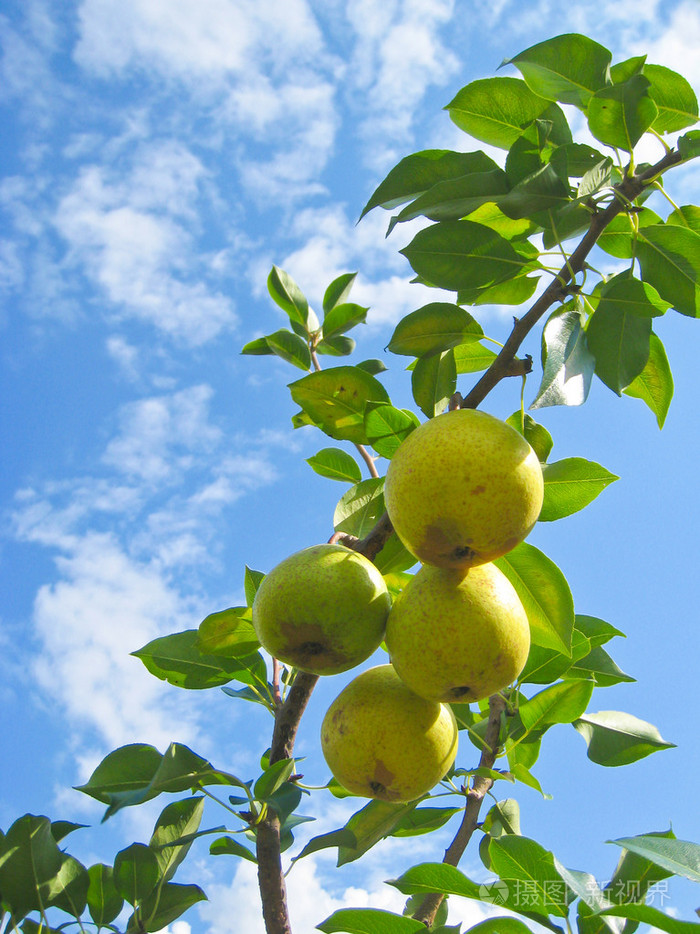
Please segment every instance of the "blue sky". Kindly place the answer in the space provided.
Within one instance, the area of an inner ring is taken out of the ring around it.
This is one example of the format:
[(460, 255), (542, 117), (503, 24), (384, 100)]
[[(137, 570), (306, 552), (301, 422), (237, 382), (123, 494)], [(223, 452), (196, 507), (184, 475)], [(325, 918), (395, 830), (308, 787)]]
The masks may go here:
[[(400, 360), (383, 352), (395, 321), (436, 295), (410, 282), (410, 268), (398, 252), (416, 229), (409, 223), (385, 240), (386, 215), (377, 210), (355, 225), (370, 192), (399, 158), (419, 148), (473, 148), (442, 110), (458, 89), (532, 43), (565, 31), (589, 32), (619, 60), (638, 53), (680, 71), (700, 89), (700, 6), (695, 0), (564, 4), (507, 0), (256, 0), (4, 0), (0, 5), (0, 296), (0, 412), (3, 443), (0, 638), (3, 768), (0, 774), (0, 827), (26, 811), (98, 824), (101, 810), (69, 787), (82, 782), (109, 749), (128, 742), (185, 742), (223, 768), (253, 776), (270, 724), (214, 691), (200, 695), (163, 686), (128, 654), (158, 635), (196, 626), (207, 613), (241, 602), (244, 564), (265, 571), (296, 549), (328, 538), (341, 485), (317, 477), (303, 461), (330, 442), (314, 430), (291, 431), (293, 407), (285, 386), (298, 373), (276, 359), (239, 356), (241, 345), (284, 324), (264, 285), (272, 262), (291, 273), (318, 308), (326, 285), (340, 272), (360, 271), (352, 298), (372, 309), (358, 336), (360, 357), (383, 356), (393, 400), (410, 406), (410, 385)], [(698, 437), (695, 324), (669, 312), (660, 329), (676, 378), (676, 395), (663, 433), (639, 400), (617, 399), (599, 383), (582, 409), (542, 410), (538, 417), (554, 435), (556, 457), (576, 455), (600, 462), (622, 478), (582, 514), (535, 530), (530, 540), (553, 558), (569, 578), (578, 611), (603, 617), (629, 635), (611, 646), (612, 655), (638, 682), (595, 692), (591, 709), (624, 709), (654, 723), (678, 747), (621, 770), (605, 770), (587, 761), (583, 743), (570, 727), (554, 728), (536, 771), (552, 802), (519, 788), (524, 831), (554, 850), (566, 865), (607, 878), (618, 855), (605, 839), (674, 826), (677, 836), (700, 841), (697, 803), (697, 619)], [(398, 875), (416, 855), (390, 840), (360, 865), (335, 873), (325, 855), (298, 863), (288, 882), (298, 931), (309, 930), (340, 904), (399, 906), (401, 899), (380, 880)], [(259, 933), (252, 868), (208, 859), (203, 845), (182, 870), (182, 881), (202, 881), (211, 901), (176, 926), (176, 934), (224, 931), (233, 904), (243, 930)], [(109, 861), (119, 847), (148, 835), (158, 807), (123, 813), (109, 824), (73, 837), (76, 856)], [(326, 780), (315, 738), (324, 709), (345, 680), (326, 680), (315, 696), (298, 743), (310, 777)], [(687, 167), (669, 185), (679, 204), (700, 200), (697, 168)], [(519, 388), (508, 384), (488, 398), (486, 409), (504, 418), (519, 405)], [(478, 313), (488, 335), (505, 336), (513, 309), (483, 307)], [(314, 833), (335, 828), (349, 812), (345, 802), (324, 801)], [(667, 907), (688, 918), (698, 898), (674, 881)], [(474, 904), (455, 904), (453, 920), (481, 917)], [(437, 859), (446, 839), (437, 839), (420, 856)], [(474, 853), (463, 867), (484, 874)]]

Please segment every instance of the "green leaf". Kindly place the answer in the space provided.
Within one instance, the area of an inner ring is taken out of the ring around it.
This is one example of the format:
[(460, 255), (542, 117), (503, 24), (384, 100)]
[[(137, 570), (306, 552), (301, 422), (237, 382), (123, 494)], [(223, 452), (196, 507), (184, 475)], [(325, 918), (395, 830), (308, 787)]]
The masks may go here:
[(602, 292), (598, 307), (590, 319), (586, 331), (588, 347), (595, 357), (595, 373), (618, 396), (644, 369), (649, 357), (652, 326), (651, 317), (639, 312), (640, 307), (646, 307), (639, 300), (637, 284), (643, 287), (644, 283), (637, 283), (633, 280), (622, 279), (607, 295)]
[(268, 291), (274, 302), (288, 314), (290, 320), (306, 326), (309, 315), (309, 307), (306, 299), (296, 282), (285, 271), (274, 265), (267, 279)]
[(613, 843), (646, 859), (670, 873), (684, 877), (696, 882), (700, 882), (700, 845), (686, 841), (655, 834), (616, 839), (608, 842)]
[(394, 886), (403, 894), (407, 895), (429, 893), (439, 893), (449, 895), (458, 895), (470, 898), (480, 899), (480, 887), (457, 868), (445, 863), (423, 863), (410, 868), (397, 879), (387, 880), (387, 884)]
[(92, 919), (98, 927), (110, 924), (121, 912), (124, 902), (123, 898), (118, 892), (115, 886), (112, 867), (104, 864), (95, 864), (88, 869), (89, 885), (87, 896), (87, 903), (89, 912)]
[(401, 819), (391, 832), (391, 836), (402, 837), (416, 836), (431, 832), (443, 826), (456, 814), (462, 812), (463, 808), (457, 807), (448, 808), (440, 807), (420, 807), (410, 812)]
[(246, 343), (240, 352), (241, 354), (252, 355), (273, 355), (274, 352), (268, 343), (266, 337), (260, 337), (250, 342)]
[(409, 410), (399, 410), (388, 404), (381, 404), (369, 403), (366, 408), (365, 415), (365, 429), (368, 441), (378, 454), (384, 457), (391, 458), (400, 444), (420, 422), (417, 416)]
[(564, 207), (571, 199), (569, 188), (561, 179), (552, 165), (548, 164), (525, 178), (512, 188), (510, 192), (499, 200), (499, 205), (505, 214), (514, 219), (532, 218), (542, 212), (549, 211), (556, 211)]
[[(266, 574), (260, 571), (251, 569), (246, 564), (244, 574), (244, 591), (248, 607), (251, 607), (258, 589)], [(252, 616), (244, 618), (252, 619)]]
[(14, 822), (0, 841), (0, 889), (2, 896), (3, 907), (8, 908), (17, 923), (31, 911), (43, 909), (48, 900), (47, 886), (56, 879), (63, 863), (63, 856), (51, 832), (51, 821), (46, 817), (27, 814)]
[[(515, 779), (539, 792), (544, 799), (551, 799), (551, 795), (544, 792), (539, 782), (522, 761), (514, 761), (511, 765), (511, 771)], [(513, 757), (513, 752), (520, 753), (529, 745), (521, 742), (513, 751), (508, 753), (509, 763)], [(533, 744), (536, 748), (539, 753), (539, 747), (540, 739)]]
[(253, 793), (255, 798), (260, 801), (266, 801), (279, 789), (286, 783), (294, 771), (296, 763), (293, 759), (282, 759), (267, 768), (255, 783)]
[(452, 120), (459, 128), (477, 139), (508, 150), (524, 129), (549, 107), (549, 102), (531, 91), (524, 81), (509, 77), (494, 77), (474, 81), (462, 88), (446, 107)]
[(354, 340), (344, 335), (337, 335), (320, 341), (316, 346), (317, 353), (333, 356), (349, 356), (354, 350), (356, 345)]
[(312, 418), (313, 422), (332, 438), (360, 443), (366, 443), (364, 428), (364, 410), (368, 401), (389, 402), (388, 394), (382, 385), (368, 373), (356, 367), (341, 366), (319, 372), (314, 372), (289, 385), (293, 400)]
[(522, 890), (524, 907), (539, 914), (566, 917), (571, 896), (567, 887), (555, 866), (553, 854), (532, 839), (517, 835), (505, 835), (493, 839), (489, 846), (489, 856), (493, 870), (511, 887), (515, 887), (516, 895)]
[(230, 855), (240, 857), (257, 864), (257, 859), (254, 853), (246, 847), (231, 837), (226, 836), (218, 839), (211, 844), (209, 851), (211, 855)]
[(625, 394), (642, 400), (656, 416), (657, 423), (660, 429), (663, 427), (670, 405), (673, 396), (674, 388), (673, 378), (665, 349), (659, 337), (652, 331), (650, 339), (650, 352), (645, 369), (624, 390)]
[(292, 863), (322, 849), (338, 847), (339, 848), (344, 847), (354, 848), (357, 842), (353, 833), (347, 828), (343, 828), (313, 837), (293, 859)]
[(517, 918), (510, 916), (497, 916), (485, 920), (469, 928), (468, 934), (533, 934), (530, 928)]
[(423, 413), (430, 418), (442, 413), (446, 408), (456, 389), (456, 364), (453, 350), (448, 350), (442, 353), (419, 358), (412, 373), (411, 385), (414, 399)]
[(521, 410), (516, 410), (505, 422), (524, 436), (535, 452), (542, 463), (546, 462), (553, 446), (553, 440), (547, 429)]
[(512, 243), (488, 227), (465, 220), (458, 220), (434, 224), (419, 231), (408, 246), (399, 251), (408, 259), (412, 267), (419, 276), (434, 286), (454, 291), (476, 288), (484, 288), (514, 278), (531, 267), (531, 263), (513, 248)]
[[(178, 867), (187, 855), (201, 822), (204, 806), (204, 798), (200, 796), (173, 802), (164, 808), (157, 820), (149, 844), (154, 851), (159, 865), (160, 878), (167, 882), (172, 879)], [(192, 836), (188, 843), (171, 844), (187, 836)]]
[(589, 678), (593, 677), (597, 686), (610, 686), (623, 682), (633, 682), (637, 680), (622, 671), (607, 652), (600, 646), (594, 646), (589, 653), (580, 659), (567, 670), (566, 677), (571, 678), (576, 677)]
[(577, 457), (573, 457), (543, 465), (544, 499), (539, 521), (553, 521), (570, 515), (582, 509), (595, 499), (607, 486), (619, 478), (597, 463)]
[(323, 310), (326, 316), (337, 306), (344, 304), (347, 300), (357, 275), (357, 272), (343, 274), (332, 281), (325, 291), (322, 304)]
[(588, 105), (588, 122), (591, 132), (595, 138), (609, 146), (625, 150), (630, 154), (641, 137), (658, 118), (659, 111), (649, 93), (650, 81), (645, 75), (637, 74), (632, 76), (625, 83), (605, 87), (595, 93)]
[(645, 64), (643, 74), (652, 82), (648, 92), (658, 108), (658, 114), (651, 127), (658, 133), (671, 133), (692, 125), (698, 121), (698, 104), (696, 96), (691, 86), (686, 79), (676, 72), (662, 65)]
[(594, 681), (576, 681), (572, 682), (560, 682), (547, 687), (520, 705), (518, 712), (521, 720), (528, 731), (537, 730), (556, 724), (571, 723), (583, 714), (590, 700), (594, 685)]
[(396, 165), (374, 192), (362, 211), (361, 217), (377, 206), (390, 209), (411, 200), (426, 191), (439, 182), (476, 172), (487, 171), (495, 167), (495, 163), (483, 153), (477, 152), (460, 153), (447, 150), (423, 150), (407, 156)]
[(158, 678), (181, 688), (199, 690), (222, 685), (234, 679), (242, 680), (246, 683), (263, 679), (264, 663), (259, 653), (233, 658), (220, 655), (210, 655), (201, 653), (198, 648), (199, 630), (189, 630), (156, 639), (131, 654), (140, 659), (151, 674)]
[(151, 780), (151, 787), (158, 792), (176, 793), (188, 790), (200, 785), (232, 785), (241, 787), (243, 783), (234, 776), (216, 770), (209, 761), (199, 755), (183, 744), (171, 743), (163, 756), (157, 771)]
[(85, 910), (89, 885), (89, 876), (85, 867), (75, 858), (61, 851), (61, 865), (54, 877), (47, 881), (43, 893), (45, 905), (58, 908), (75, 917), (80, 917)]
[(381, 909), (366, 908), (339, 909), (315, 928), (325, 934), (335, 934), (340, 931), (346, 934), (417, 934), (426, 929), (422, 922)]
[(598, 238), (597, 245), (606, 252), (618, 258), (631, 259), (636, 253), (636, 238), (635, 229), (663, 223), (661, 218), (649, 208), (645, 207), (634, 216), (634, 225), (629, 214), (623, 213), (617, 215), (606, 227)]
[(650, 283), (664, 299), (682, 314), (692, 317), (700, 317), (700, 287), (697, 280), (700, 275), (700, 235), (689, 229), (673, 224), (659, 224), (642, 228), (639, 233), (638, 256), (644, 280)]
[(146, 932), (159, 932), (176, 920), (193, 905), (208, 898), (200, 887), (194, 884), (180, 884), (168, 882), (147, 897), (140, 907), (139, 916)]
[(700, 156), (700, 130), (692, 130), (678, 138), (677, 145), (682, 159), (686, 161)]
[(649, 925), (653, 931), (655, 929), (667, 932), (667, 934), (700, 934), (700, 924), (679, 920), (651, 905), (630, 903), (630, 904), (616, 905), (605, 909), (604, 915), (622, 917)]
[(696, 233), (700, 233), (700, 206), (692, 205), (683, 205), (671, 212), (667, 219), (666, 223), (686, 227), (692, 230)]
[[(161, 763), (162, 755), (155, 747), (144, 744), (128, 744), (109, 753), (96, 768), (86, 783), (75, 788), (105, 804), (109, 804), (114, 793), (129, 793), (147, 788)], [(149, 796), (155, 797), (155, 792)]]
[(354, 835), (355, 843), (351, 845), (343, 845), (339, 847), (337, 865), (341, 866), (358, 859), (372, 847), (391, 833), (400, 821), (416, 807), (418, 801), (403, 803), (395, 803), (377, 800), (373, 800), (353, 814), (346, 824), (344, 829), (349, 831)]
[(310, 352), (307, 342), (300, 336), (286, 329), (281, 329), (269, 335), (265, 339), (269, 348), (279, 357), (303, 370), (308, 371), (311, 367), (311, 359)]
[(508, 240), (519, 240), (536, 232), (536, 226), (528, 220), (515, 220), (506, 216), (496, 204), (488, 202), (475, 210), (470, 216), (470, 220), (492, 229)]
[[(199, 626), (196, 647), (202, 654), (236, 658), (247, 657), (259, 649), (260, 645), (252, 623), (250, 606), (232, 608), (209, 615)], [(252, 585), (252, 576), (261, 574), (246, 567), (246, 598), (255, 596), (255, 590)]]
[(419, 357), (428, 356), (447, 350), (460, 344), (476, 341), (484, 336), (481, 326), (466, 310), (452, 303), (435, 302), (426, 305), (404, 317), (396, 327), (387, 347), (392, 353)]
[(556, 311), (548, 320), (544, 327), (542, 339), (543, 351), (543, 374), (541, 383), (536, 396), (530, 407), (534, 409), (552, 405), (581, 405), (587, 397), (596, 361), (588, 348), (581, 313), (575, 310)]
[(371, 375), (375, 375), (382, 372), (386, 372), (387, 368), (381, 359), (368, 359), (355, 365), (357, 368), (363, 370)]
[(617, 711), (602, 711), (594, 714), (586, 714), (573, 724), (577, 731), (582, 735), (588, 746), (587, 757), (601, 766), (612, 767), (625, 765), (647, 756), (658, 750), (672, 748), (676, 744), (665, 742), (656, 727), (629, 714)]
[(573, 599), (564, 575), (550, 559), (535, 547), (523, 542), (505, 556), (498, 559), (494, 562), (514, 586), (523, 604), (529, 620), (532, 641), (536, 644), (569, 653), (574, 622)]
[(352, 303), (345, 303), (336, 305), (328, 312), (324, 318), (322, 327), (324, 340), (336, 335), (342, 334), (346, 331), (365, 321), (368, 309), (365, 307)]
[(457, 294), (458, 302), (463, 304), (482, 305), (486, 304), (505, 305), (512, 304), (517, 305), (522, 304), (532, 296), (539, 281), (539, 277), (529, 277), (521, 275), (515, 278), (483, 289), (461, 290)]
[(405, 571), (412, 567), (417, 563), (417, 559), (406, 549), (398, 538), (394, 532), (388, 539), (379, 553), (375, 558), (373, 562), (383, 575), (398, 573)]
[(357, 483), (362, 479), (360, 467), (352, 456), (345, 451), (337, 448), (324, 448), (306, 461), (316, 473), (324, 477), (344, 482)]
[(586, 636), (592, 646), (598, 646), (606, 643), (616, 636), (620, 636), (624, 637), (624, 633), (615, 627), (605, 621), (598, 618), (585, 615), (577, 614), (575, 618), (575, 625), (576, 629)]
[(397, 223), (408, 221), (420, 216), (424, 216), (435, 221), (453, 220), (465, 217), (487, 202), (497, 202), (511, 189), (506, 173), (491, 161), (491, 168), (487, 171), (477, 171), (437, 183), (405, 207), (390, 223), (389, 233)]
[(336, 507), (334, 515), (334, 527), (336, 531), (343, 532), (362, 538), (372, 529), (385, 510), (383, 493), (384, 477), (367, 479), (362, 481), (349, 489), (341, 498)]
[(460, 374), (476, 372), (487, 369), (492, 364), (497, 354), (479, 342), (457, 346), (453, 351), (455, 362), (456, 373)]
[(127, 902), (133, 906), (148, 896), (158, 883), (160, 873), (158, 861), (156, 855), (152, 849), (142, 843), (134, 843), (116, 854), (114, 865), (114, 882), (118, 892)]
[(513, 64), (518, 68), (532, 91), (541, 97), (585, 108), (594, 92), (606, 85), (608, 70), (612, 57), (609, 50), (585, 36), (577, 34), (565, 34), (547, 40), (529, 48), (510, 59), (506, 59), (502, 64)]

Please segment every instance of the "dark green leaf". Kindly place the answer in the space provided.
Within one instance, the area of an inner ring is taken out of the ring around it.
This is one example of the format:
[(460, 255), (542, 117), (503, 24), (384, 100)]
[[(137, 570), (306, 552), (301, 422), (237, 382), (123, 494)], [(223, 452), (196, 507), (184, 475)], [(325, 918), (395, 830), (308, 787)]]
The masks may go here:
[(160, 873), (158, 861), (155, 852), (146, 845), (139, 843), (134, 843), (120, 851), (115, 858), (114, 865), (114, 882), (118, 892), (127, 902), (133, 906), (148, 896), (158, 883)]
[(442, 413), (446, 408), (456, 389), (456, 364), (453, 350), (448, 350), (442, 353), (427, 357), (419, 358), (412, 373), (411, 385), (414, 399), (423, 413), (430, 418)]
[[(149, 845), (155, 852), (159, 867), (161, 880), (170, 881), (187, 854), (199, 828), (204, 808), (204, 798), (200, 796), (173, 802), (165, 807), (157, 820)], [(191, 837), (187, 843), (171, 845), (176, 841), (186, 837)]]
[(684, 877), (696, 882), (700, 882), (700, 845), (694, 843), (656, 834), (650, 834), (607, 841), (617, 845), (650, 861), (670, 873)]
[(700, 234), (700, 206), (692, 205), (683, 205), (671, 212), (667, 219), (666, 223), (686, 227), (692, 230), (696, 233)]
[(369, 403), (366, 409), (365, 418), (365, 429), (368, 441), (381, 457), (391, 458), (400, 444), (411, 431), (420, 424), (416, 415), (409, 410), (401, 410), (387, 404), (381, 404)]
[(308, 371), (311, 367), (311, 358), (308, 344), (302, 337), (285, 329), (281, 329), (266, 337), (267, 346), (279, 357), (303, 370)]
[(352, 487), (346, 492), (337, 504), (334, 515), (334, 527), (336, 531), (345, 532), (360, 538), (364, 537), (374, 526), (384, 511), (384, 499), (383, 495), (384, 477), (366, 479)]
[(323, 354), (333, 356), (349, 356), (354, 350), (356, 345), (353, 339), (344, 335), (337, 335), (320, 341), (316, 346), (316, 350), (319, 354)]
[(261, 680), (264, 664), (259, 653), (233, 658), (220, 655), (210, 655), (201, 653), (198, 648), (199, 630), (188, 630), (154, 640), (132, 654), (141, 660), (149, 672), (160, 679), (182, 688), (200, 690), (225, 684), (234, 679), (249, 683)]
[(381, 360), (377, 359), (369, 359), (354, 365), (359, 369), (363, 370), (371, 375), (375, 375), (387, 370), (387, 368)]
[(528, 126), (549, 107), (549, 102), (533, 93), (524, 81), (509, 77), (495, 77), (475, 80), (460, 90), (446, 108), (455, 124), (471, 136), (504, 149), (509, 149), (524, 129)]
[(249, 568), (246, 564), (244, 574), (244, 590), (248, 608), (252, 606), (257, 590), (265, 576), (264, 572), (259, 571)]
[(268, 277), (267, 284), (269, 293), (275, 303), (287, 313), (291, 321), (295, 321), (306, 327), (309, 311), (308, 302), (296, 282), (285, 271), (274, 265)]
[(390, 232), (397, 223), (408, 221), (420, 216), (424, 216), (435, 221), (453, 220), (465, 217), (487, 202), (496, 202), (509, 191), (510, 186), (505, 172), (493, 164), (492, 170), (476, 172), (440, 182), (414, 200), (392, 219)]
[(605, 621), (598, 618), (580, 614), (576, 614), (575, 621), (575, 625), (576, 629), (586, 636), (592, 646), (602, 645), (606, 643), (616, 636), (620, 636), (624, 637), (624, 633), (615, 627)]
[(480, 899), (480, 887), (457, 868), (444, 863), (424, 863), (411, 867), (398, 878), (386, 882), (398, 889), (403, 894), (408, 895), (432, 892)]
[(537, 395), (530, 408), (538, 408), (553, 405), (581, 405), (587, 397), (595, 365), (595, 361), (587, 346), (586, 337), (580, 312), (570, 309), (555, 312), (548, 320), (544, 328), (542, 337), (543, 351), (543, 376)]
[(57, 873), (46, 884), (42, 893), (44, 905), (58, 908), (75, 917), (80, 917), (85, 910), (90, 880), (87, 870), (78, 860), (62, 851), (61, 856), (61, 865)]
[(159, 792), (177, 793), (191, 789), (199, 785), (232, 785), (240, 787), (243, 783), (234, 776), (216, 770), (210, 762), (197, 754), (184, 744), (171, 743), (162, 757), (161, 763), (151, 782), (151, 787)]
[(672, 748), (676, 744), (665, 742), (656, 727), (629, 714), (617, 711), (602, 711), (598, 713), (584, 715), (573, 725), (584, 738), (588, 747), (587, 757), (598, 764), (610, 767), (625, 765), (647, 756), (658, 750)]
[(465, 220), (444, 222), (432, 225), (419, 231), (409, 245), (399, 252), (405, 255), (418, 275), (433, 286), (455, 291), (463, 289), (484, 288), (515, 277), (532, 265), (515, 250), (512, 243), (488, 227)]
[(523, 436), (535, 451), (541, 463), (545, 463), (553, 447), (553, 440), (547, 429), (538, 423), (529, 415), (518, 410), (505, 421)]
[(700, 275), (700, 236), (692, 230), (673, 224), (659, 224), (643, 228), (639, 233), (638, 252), (643, 278), (653, 286), (662, 298), (669, 302), (680, 313), (692, 317), (700, 317), (700, 287), (697, 282)]
[[(667, 869), (657, 866), (645, 856), (623, 848), (620, 858), (610, 881), (605, 887), (604, 893), (608, 900), (615, 904), (643, 901), (650, 890), (655, 884), (668, 878), (673, 873)], [(673, 830), (652, 833), (643, 836), (676, 839)], [(633, 930), (636, 925), (632, 925), (628, 930)]]
[(340, 909), (336, 911), (328, 918), (315, 928), (325, 934), (335, 934), (340, 931), (346, 934), (416, 934), (426, 930), (422, 922), (381, 909), (364, 908)]
[(518, 183), (507, 195), (500, 199), (499, 205), (505, 214), (514, 219), (530, 218), (542, 212), (551, 210), (555, 211), (563, 207), (569, 202), (571, 197), (568, 185), (563, 182), (551, 164), (544, 166)]
[(524, 906), (530, 911), (547, 915), (551, 914), (561, 917), (566, 917), (571, 896), (568, 888), (555, 867), (553, 854), (535, 841), (526, 837), (508, 834), (493, 839), (489, 846), (489, 856), (493, 870), (511, 887), (527, 893)]
[[(589, 321), (586, 333), (588, 347), (595, 357), (595, 373), (618, 396), (643, 371), (649, 358), (652, 323), (650, 318), (628, 310), (629, 305), (617, 303), (614, 298), (601, 297), (598, 307)], [(634, 280), (627, 280), (631, 286)]]
[(678, 149), (683, 160), (686, 161), (700, 156), (700, 130), (692, 130), (678, 138)]
[(62, 863), (62, 855), (51, 832), (51, 821), (46, 817), (27, 814), (15, 821), (0, 842), (0, 888), (3, 906), (8, 909), (17, 923), (31, 911), (42, 909), (45, 903), (47, 885), (58, 876)]
[(352, 456), (345, 451), (337, 448), (324, 448), (306, 461), (316, 473), (324, 477), (344, 482), (357, 483), (362, 479), (360, 467)]
[(523, 683), (549, 684), (564, 676), (568, 677), (568, 672), (575, 661), (587, 655), (591, 649), (591, 641), (575, 627), (572, 636), (571, 656), (556, 650), (542, 647), (532, 644), (525, 667), (521, 673), (518, 680)]
[(574, 457), (543, 465), (544, 499), (539, 521), (553, 521), (570, 515), (582, 509), (595, 499), (608, 485), (619, 478), (600, 465), (582, 458)]
[(337, 440), (346, 440), (358, 443), (365, 443), (364, 414), (366, 403), (370, 401), (389, 402), (389, 398), (382, 384), (364, 370), (356, 367), (342, 366), (310, 374), (289, 385), (293, 399), (325, 433)]
[(696, 96), (691, 86), (686, 79), (676, 72), (662, 65), (645, 64), (643, 74), (652, 82), (648, 92), (658, 108), (658, 115), (651, 126), (657, 133), (671, 133), (692, 125), (698, 121), (698, 104)]
[(496, 163), (483, 153), (479, 152), (460, 153), (447, 150), (425, 150), (410, 155), (401, 160), (377, 188), (362, 211), (361, 217), (376, 206), (391, 209), (416, 197), (442, 181), (473, 173), (488, 171), (496, 167)]
[(162, 930), (178, 918), (193, 905), (200, 901), (208, 899), (200, 887), (194, 884), (180, 884), (168, 882), (149, 896), (140, 907), (139, 916), (146, 932), (158, 932)]
[(594, 646), (589, 653), (570, 667), (566, 674), (567, 678), (579, 677), (586, 678), (593, 678), (598, 686), (609, 686), (623, 682), (635, 682), (634, 678), (624, 673), (616, 664), (609, 654), (600, 646)]
[(260, 337), (244, 345), (240, 352), (241, 354), (254, 355), (274, 355), (272, 348), (268, 345), (266, 337)]
[(545, 555), (535, 547), (523, 542), (505, 556), (494, 562), (513, 584), (523, 604), (529, 620), (532, 641), (536, 644), (569, 653), (574, 622), (573, 599), (565, 577), (556, 565)]
[(222, 837), (213, 842), (210, 847), (210, 854), (215, 855), (230, 855), (240, 857), (257, 864), (257, 859), (254, 853), (246, 847), (231, 837)]
[(659, 337), (652, 331), (650, 339), (650, 351), (645, 369), (623, 390), (626, 395), (642, 399), (656, 416), (658, 427), (662, 428), (666, 418), (674, 392), (674, 383), (668, 359), (663, 345)]
[(269, 798), (286, 782), (294, 771), (296, 762), (292, 759), (282, 759), (269, 766), (258, 779), (255, 784), (253, 793), (255, 798), (260, 801), (265, 801)]
[(594, 92), (606, 85), (608, 70), (612, 57), (609, 50), (585, 36), (577, 34), (565, 34), (548, 39), (529, 48), (510, 59), (506, 59), (503, 64), (513, 64), (519, 69), (531, 90), (541, 97), (585, 108)]
[(700, 934), (700, 924), (676, 919), (665, 912), (651, 905), (629, 903), (628, 904), (618, 905), (605, 909), (605, 916), (622, 917), (649, 925), (653, 929), (664, 931), (668, 934)]
[(99, 926), (104, 926), (109, 924), (118, 916), (122, 909), (124, 901), (115, 886), (112, 867), (104, 864), (95, 864), (88, 869), (89, 885), (87, 896), (87, 903), (91, 919)]
[(391, 833), (391, 836), (402, 837), (416, 836), (431, 832), (445, 825), (455, 814), (460, 813), (463, 809), (459, 807), (419, 807), (402, 817)]
[(468, 934), (532, 934), (531, 928), (515, 917), (509, 916), (497, 916), (485, 920), (469, 928)]
[(324, 313), (326, 316), (337, 306), (346, 302), (357, 275), (357, 272), (343, 274), (335, 279), (327, 288), (324, 295), (322, 305)]
[(460, 290), (457, 296), (459, 303), (477, 305), (492, 304), (497, 305), (522, 304), (530, 298), (534, 292), (539, 281), (539, 277), (529, 277), (521, 275), (517, 277), (482, 289)]
[[(258, 650), (260, 645), (252, 624), (250, 605), (246, 607), (234, 607), (208, 616), (199, 626), (196, 647), (202, 654), (237, 658), (249, 656)], [(246, 599), (250, 599), (251, 605), (255, 594), (255, 576), (262, 572), (254, 572), (246, 567)], [(261, 579), (262, 575), (257, 578), (257, 583)]]
[(403, 317), (395, 329), (387, 347), (392, 353), (420, 357), (435, 354), (461, 344), (478, 340), (484, 336), (481, 326), (465, 309), (453, 304), (441, 302), (433, 302)]
[(353, 815), (346, 824), (344, 829), (350, 831), (354, 836), (356, 842), (352, 845), (343, 845), (339, 847), (337, 866), (341, 866), (356, 860), (382, 839), (390, 834), (399, 822), (417, 806), (417, 801), (405, 803), (395, 803), (376, 800), (372, 800)]
[(597, 91), (588, 104), (588, 122), (591, 132), (595, 138), (609, 146), (625, 150), (631, 153), (641, 137), (657, 118), (659, 112), (649, 93), (650, 81), (643, 74), (632, 75), (625, 83), (606, 87)]
[[(56, 842), (60, 842), (65, 837), (76, 830), (84, 828), (89, 825), (81, 824), (65, 820), (51, 821), (51, 832)], [(0, 841), (2, 840), (2, 836), (0, 836)]]
[[(144, 744), (128, 744), (108, 754), (93, 772), (87, 783), (75, 788), (108, 805), (114, 793), (126, 793), (140, 791), (147, 788), (161, 763), (162, 755), (155, 747)], [(155, 792), (148, 796), (153, 797)]]
[(357, 842), (353, 833), (347, 828), (342, 828), (312, 838), (292, 861), (295, 862), (300, 859), (322, 849), (337, 847), (344, 847), (354, 848)]
[(326, 341), (331, 337), (342, 334), (348, 330), (365, 321), (368, 309), (365, 307), (351, 303), (342, 303), (334, 306), (326, 315), (323, 322), (323, 336)]

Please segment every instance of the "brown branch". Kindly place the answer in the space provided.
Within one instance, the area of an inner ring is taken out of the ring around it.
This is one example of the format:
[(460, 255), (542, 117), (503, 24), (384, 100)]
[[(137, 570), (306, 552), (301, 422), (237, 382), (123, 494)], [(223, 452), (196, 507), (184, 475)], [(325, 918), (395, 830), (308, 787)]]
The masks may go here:
[[(493, 779), (480, 775), (473, 777), (472, 787), (466, 794), (467, 799), (461, 824), (453, 840), (445, 852), (443, 862), (453, 866), (457, 866), (477, 826), (482, 801), (493, 785)], [(507, 706), (502, 695), (498, 694), (489, 697), (489, 717), (478, 767), (492, 769), (499, 753), (499, 738), (502, 716)], [(445, 896), (440, 893), (432, 893), (425, 896), (412, 916), (429, 927), (434, 922), (437, 911)]]

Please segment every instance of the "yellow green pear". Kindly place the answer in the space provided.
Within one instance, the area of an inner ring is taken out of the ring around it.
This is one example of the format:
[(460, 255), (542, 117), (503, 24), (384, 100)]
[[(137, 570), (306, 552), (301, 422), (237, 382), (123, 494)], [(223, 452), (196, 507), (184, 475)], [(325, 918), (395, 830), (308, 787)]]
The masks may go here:
[(425, 700), (410, 691), (398, 677), (390, 664), (367, 669), (351, 681), (332, 703), (323, 720), (321, 731), (322, 750), (330, 770), (340, 784), (354, 794), (394, 802), (411, 801), (425, 794), (440, 781), (453, 765), (457, 753), (458, 730), (454, 715), (449, 706)]
[(528, 619), (519, 597), (508, 579), (495, 565), (488, 563), (463, 572), (426, 565), (419, 570), (394, 602), (387, 624), (385, 643), (396, 672), (408, 687), (417, 694), (435, 702), (471, 702), (485, 698), (513, 682), (522, 670), (528, 657), (530, 638)]
[(388, 468), (384, 491), (387, 512), (398, 536), (409, 551), (423, 562), (442, 567), (463, 569), (488, 562), (507, 553), (526, 537), (536, 522), (542, 506), (543, 494), (542, 470), (536, 454), (523, 436), (504, 422), (486, 413), (470, 409), (459, 409), (442, 414), (420, 425), (399, 446)]
[(259, 642), (272, 656), (289, 665), (319, 675), (335, 674), (352, 668), (368, 658), (381, 644), (391, 601), (384, 579), (376, 567), (361, 554), (338, 544), (318, 544), (297, 552), (282, 561), (265, 576), (258, 589), (252, 606), (252, 620)]

